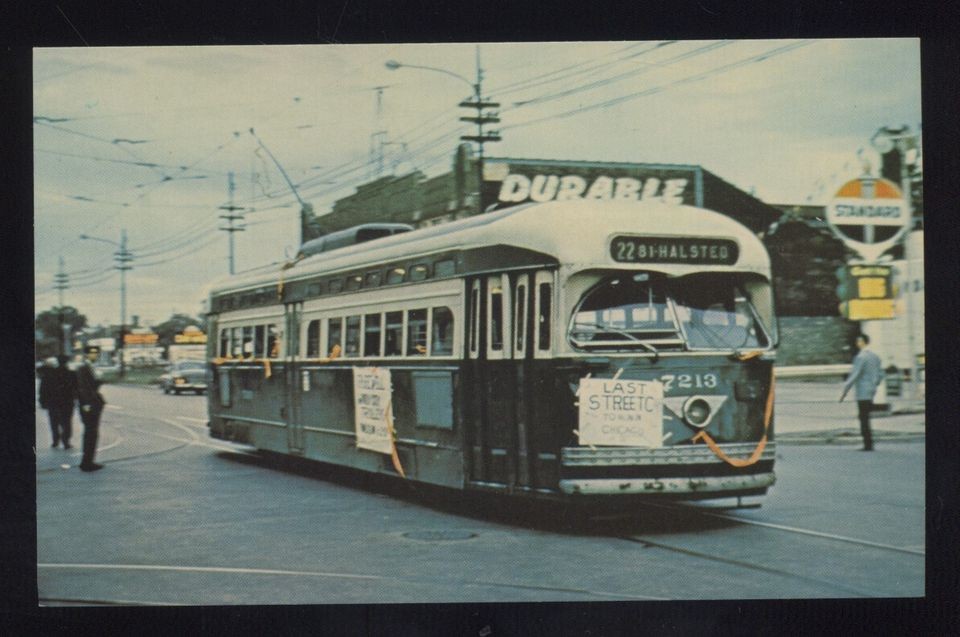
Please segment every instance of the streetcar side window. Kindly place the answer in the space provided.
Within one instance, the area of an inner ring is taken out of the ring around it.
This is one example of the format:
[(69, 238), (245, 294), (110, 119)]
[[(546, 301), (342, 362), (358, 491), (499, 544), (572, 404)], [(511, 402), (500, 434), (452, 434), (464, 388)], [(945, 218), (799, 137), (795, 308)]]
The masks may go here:
[(503, 351), (503, 293), (500, 280), (491, 279), (489, 283), (489, 302), (488, 306), (489, 310), (490, 342), (490, 349), (494, 351)]
[(366, 274), (364, 282), (364, 287), (368, 288), (377, 287), (380, 285), (381, 278), (381, 274), (378, 270), (374, 272), (370, 272)]
[(362, 284), (363, 280), (363, 276), (358, 274), (356, 275), (352, 275), (347, 278), (346, 287), (347, 291), (354, 291), (359, 290)]
[(360, 355), (361, 317), (358, 315), (346, 317), (346, 326), (344, 352), (344, 356), (349, 357), (355, 357)]
[(384, 356), (400, 356), (402, 352), (403, 311), (396, 311), (394, 312), (387, 312), (385, 316), (385, 337)]
[(328, 331), (327, 356), (331, 356), (335, 350), (341, 348), (342, 322), (342, 318), (329, 318)]
[(436, 278), (438, 278), (455, 275), (455, 262), (451, 259), (437, 261), (434, 265), (434, 274)]
[(281, 335), (279, 330), (275, 324), (267, 324), (267, 350), (269, 358), (278, 358), (282, 355), (280, 351), (281, 345)]
[(475, 358), (478, 352), (479, 346), (479, 317), (480, 285), (480, 281), (475, 281), (471, 291), (470, 314), (470, 326), (469, 331), (470, 341), (469, 348), (471, 356)]
[(229, 351), (230, 337), (229, 328), (223, 328), (220, 330), (219, 353), (219, 357), (224, 358), (229, 355)]
[(364, 322), (364, 343), (363, 356), (379, 356), (381, 347), (381, 314), (366, 314)]
[(542, 350), (546, 350), (550, 348), (550, 337), (552, 289), (551, 283), (539, 283), (538, 294), (539, 304), (537, 320), (538, 330), (538, 349)]
[(343, 288), (343, 280), (338, 278), (329, 281), (328, 286), (328, 291), (332, 294), (341, 292)]
[(243, 340), (242, 349), (242, 355), (246, 358), (252, 357), (254, 352), (253, 343), (253, 326), (244, 326), (242, 329), (242, 336)]
[(527, 299), (526, 296), (526, 286), (522, 283), (516, 286), (514, 325), (516, 343), (515, 346), (518, 354), (522, 355), (525, 346), (526, 306)]
[(393, 267), (388, 270), (387, 275), (387, 284), (395, 284), (402, 283), (404, 279), (406, 272), (405, 268), (401, 267)]
[(263, 358), (265, 355), (265, 325), (261, 324), (255, 327), (255, 343), (254, 356), (257, 358)]
[(427, 265), (423, 264), (419, 264), (412, 266), (410, 272), (410, 281), (420, 281), (429, 278), (429, 270)]
[(454, 322), (453, 312), (447, 307), (433, 307), (432, 315), (431, 356), (445, 356), (453, 354)]
[(408, 311), (408, 317), (407, 324), (408, 328), (407, 335), (407, 355), (412, 356), (421, 356), (427, 354), (427, 309), (417, 309)]
[(231, 328), (230, 351), (230, 356), (234, 358), (238, 358), (241, 356), (242, 346), (240, 335), (240, 328), (238, 327)]
[(306, 347), (305, 355), (309, 358), (318, 358), (320, 355), (320, 332), (321, 322), (318, 318), (309, 322), (307, 330)]

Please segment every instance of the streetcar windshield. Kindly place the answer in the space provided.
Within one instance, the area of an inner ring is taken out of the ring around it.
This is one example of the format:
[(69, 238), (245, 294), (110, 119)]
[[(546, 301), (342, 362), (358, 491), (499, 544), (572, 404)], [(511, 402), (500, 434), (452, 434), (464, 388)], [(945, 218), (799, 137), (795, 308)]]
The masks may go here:
[(570, 339), (573, 345), (582, 349), (640, 349), (652, 352), (666, 351), (763, 349), (768, 347), (770, 342), (744, 287), (732, 277), (721, 275), (699, 275), (670, 279), (641, 274), (618, 276), (607, 279), (587, 293), (574, 314), (570, 330)]

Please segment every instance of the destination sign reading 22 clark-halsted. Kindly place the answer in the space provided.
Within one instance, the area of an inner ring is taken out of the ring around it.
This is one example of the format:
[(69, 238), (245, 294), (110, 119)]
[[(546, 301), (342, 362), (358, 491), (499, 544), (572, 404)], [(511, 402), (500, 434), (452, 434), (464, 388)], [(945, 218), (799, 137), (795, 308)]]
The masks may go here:
[(737, 262), (739, 254), (738, 244), (734, 240), (711, 238), (628, 236), (617, 236), (610, 242), (610, 253), (614, 261), (628, 263), (655, 263), (731, 265)]

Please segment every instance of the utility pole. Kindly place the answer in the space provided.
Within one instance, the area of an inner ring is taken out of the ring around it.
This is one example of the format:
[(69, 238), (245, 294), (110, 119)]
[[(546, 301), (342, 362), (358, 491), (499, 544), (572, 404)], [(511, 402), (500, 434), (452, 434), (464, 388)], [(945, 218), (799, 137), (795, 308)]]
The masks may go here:
[(234, 226), (235, 221), (243, 222), (244, 218), (243, 214), (234, 214), (244, 208), (234, 206), (234, 193), (235, 189), (234, 178), (234, 174), (232, 171), (228, 173), (228, 191), (229, 201), (228, 205), (219, 207), (219, 209), (227, 211), (227, 213), (218, 217), (227, 221), (227, 226), (218, 228), (228, 233), (229, 243), (229, 274), (233, 275), (235, 272), (235, 263), (234, 258), (235, 250), (234, 233), (245, 230), (244, 226)]
[(121, 231), (121, 239), (119, 251), (114, 253), (115, 260), (117, 265), (114, 267), (120, 271), (121, 282), (120, 286), (121, 300), (121, 318), (119, 348), (119, 376), (121, 380), (125, 377), (124, 345), (125, 335), (126, 311), (126, 293), (125, 272), (133, 268), (129, 264), (133, 259), (133, 254), (127, 250), (127, 236), (125, 228)]
[(384, 147), (386, 144), (386, 139), (387, 131), (383, 129), (382, 119), (383, 99), (383, 90), (389, 86), (381, 85), (372, 88), (376, 91), (375, 131), (370, 138), (369, 161), (371, 178), (378, 178), (382, 176), (384, 161)]
[(477, 124), (477, 135), (463, 135), (460, 140), (477, 142), (478, 148), (477, 175), (478, 180), (477, 189), (477, 213), (484, 212), (481, 198), (483, 181), (484, 143), (500, 141), (499, 131), (484, 132), (484, 124), (498, 123), (500, 120), (496, 111), (486, 111), (485, 109), (499, 108), (500, 104), (492, 101), (484, 101), (482, 94), (482, 87), (483, 73), (480, 60), (480, 48), (477, 44), (476, 51), (476, 61), (477, 77), (474, 86), (474, 100), (463, 100), (458, 106), (477, 110), (477, 116), (460, 117), (461, 121), (471, 122)]
[(64, 355), (67, 351), (67, 347), (64, 320), (64, 290), (69, 288), (68, 277), (64, 270), (64, 260), (61, 255), (59, 258), (59, 269), (58, 273), (54, 275), (54, 287), (58, 292), (58, 297), (59, 301), (58, 308), (58, 312), (60, 339), (59, 337), (60, 344), (59, 353)]

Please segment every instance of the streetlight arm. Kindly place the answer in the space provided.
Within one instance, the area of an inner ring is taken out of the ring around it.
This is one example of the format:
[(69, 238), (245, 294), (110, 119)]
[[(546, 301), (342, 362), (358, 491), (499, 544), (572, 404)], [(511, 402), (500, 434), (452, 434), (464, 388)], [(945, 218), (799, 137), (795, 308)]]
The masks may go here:
[(111, 240), (98, 237), (91, 236), (84, 234), (82, 234), (78, 237), (82, 240), (90, 240), (99, 241), (111, 244), (118, 247), (123, 247), (118, 243)]
[(468, 84), (472, 90), (476, 91), (476, 84), (460, 74), (441, 68), (426, 66), (401, 63), (391, 60), (384, 65), (390, 70), (395, 70), (402, 67), (426, 70), (445, 74), (456, 78)]

